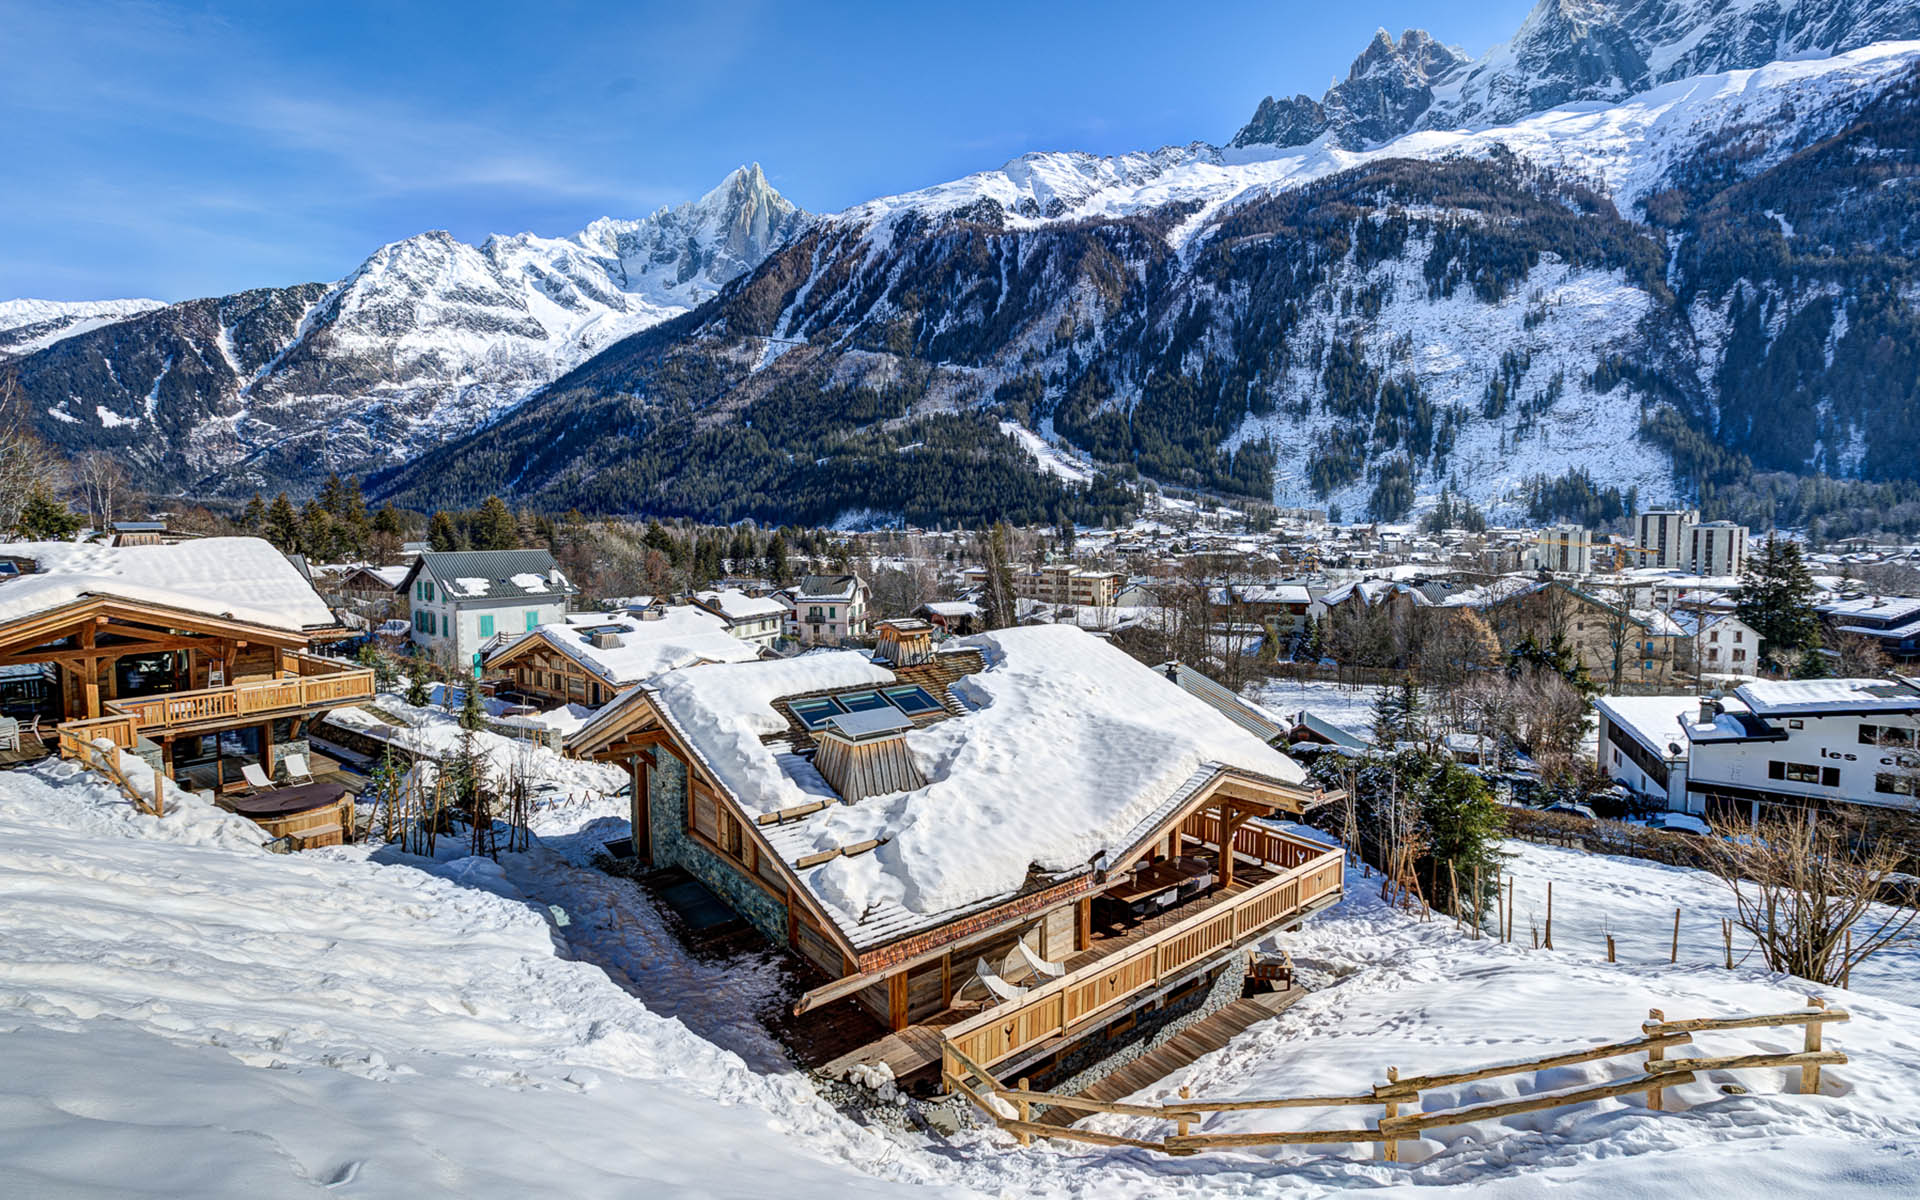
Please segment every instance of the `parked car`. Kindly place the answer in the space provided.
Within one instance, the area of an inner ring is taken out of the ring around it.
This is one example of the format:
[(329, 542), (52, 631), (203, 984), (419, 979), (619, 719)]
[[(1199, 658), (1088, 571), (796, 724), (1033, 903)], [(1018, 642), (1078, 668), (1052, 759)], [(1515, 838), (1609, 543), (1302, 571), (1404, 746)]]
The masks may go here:
[(1547, 806), (1543, 811), (1564, 815), (1581, 817), (1592, 820), (1598, 819), (1593, 809), (1585, 804), (1563, 802)]
[(1678, 812), (1661, 812), (1650, 817), (1647, 822), (1647, 827), (1659, 831), (1710, 837), (1712, 829), (1704, 819), (1695, 815)]

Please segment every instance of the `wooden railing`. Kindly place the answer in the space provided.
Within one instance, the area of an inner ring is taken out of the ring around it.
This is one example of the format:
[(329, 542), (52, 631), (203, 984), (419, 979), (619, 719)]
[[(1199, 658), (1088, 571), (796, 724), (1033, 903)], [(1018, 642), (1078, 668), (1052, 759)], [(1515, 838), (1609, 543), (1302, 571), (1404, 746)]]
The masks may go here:
[[(1819, 1094), (1821, 1066), (1846, 1064), (1847, 1055), (1822, 1048), (1823, 1026), (1851, 1019), (1849, 1014), (1811, 996), (1806, 1008), (1790, 1012), (1667, 1021), (1659, 1010), (1653, 1010), (1637, 1038), (1524, 1060), (1409, 1078), (1388, 1067), (1385, 1081), (1360, 1094), (1212, 1100), (1191, 1098), (1186, 1087), (1171, 1105), (1120, 1103), (1029, 1090), (1025, 1078), (1011, 1089), (951, 1039), (943, 1046), (942, 1083), (965, 1096), (1024, 1146), (1036, 1135), (1102, 1145), (1140, 1147), (1183, 1156), (1205, 1150), (1270, 1146), (1381, 1143), (1383, 1159), (1398, 1162), (1400, 1141), (1418, 1139), (1425, 1130), (1468, 1124), (1643, 1092), (1650, 1112), (1663, 1110), (1665, 1090), (1695, 1081), (1699, 1071), (1799, 1068), (1798, 1094)], [(1645, 1054), (1642, 1072), (1597, 1084), (1430, 1112), (1419, 1111), (1421, 1093), (1507, 1076), (1526, 1074), (1587, 1062)], [(1370, 1127), (1195, 1135), (1189, 1131), (1209, 1113), (1374, 1105), (1383, 1113)], [(1691, 1043), (1693, 1033), (1803, 1025), (1801, 1051), (1666, 1059), (1667, 1048)], [(1106, 1113), (1162, 1120), (1176, 1131), (1153, 1140), (1050, 1125), (1031, 1120), (1034, 1106), (1080, 1113)]]
[[(1233, 839), (1233, 847), (1237, 855), (1257, 860), (1264, 866), (1289, 869), (1303, 865), (1324, 853), (1328, 848), (1322, 844), (1291, 836), (1260, 825), (1245, 823), (1238, 828)], [(1220, 817), (1212, 812), (1201, 812), (1189, 817), (1182, 825), (1182, 834), (1210, 846), (1219, 846)]]
[(59, 727), (59, 754), (64, 759), (76, 760), (84, 767), (110, 781), (141, 810), (155, 816), (165, 816), (165, 778), (163, 772), (153, 771), (154, 794), (148, 797), (134, 787), (118, 764), (121, 752), (133, 746), (138, 739), (132, 718), (124, 716), (110, 716), (91, 720), (70, 722)]
[(943, 1038), (970, 1059), (989, 1066), (1049, 1039), (1072, 1033), (1127, 998), (1174, 978), (1186, 968), (1267, 929), (1316, 902), (1341, 893), (1343, 865), (1341, 850), (1289, 839), (1302, 849), (1304, 860), (1283, 873), (1097, 961), (943, 1030)]
[(351, 667), (309, 655), (282, 655), (282, 665), (300, 673), (218, 687), (106, 702), (108, 713), (131, 718), (140, 732), (284, 712), (327, 707), (372, 700), (375, 694), (374, 673), (368, 669)]

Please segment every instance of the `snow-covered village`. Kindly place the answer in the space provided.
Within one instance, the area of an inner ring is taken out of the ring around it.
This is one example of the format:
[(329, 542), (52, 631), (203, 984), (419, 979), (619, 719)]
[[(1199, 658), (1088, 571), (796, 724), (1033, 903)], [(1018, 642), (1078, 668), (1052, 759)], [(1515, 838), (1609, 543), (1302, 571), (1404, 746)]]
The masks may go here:
[(1146, 5), (944, 13), (406, 6), (375, 9), (0, 0), (15, 130), (0, 298), (0, 1197), (1040, 1197), (1903, 1197), (1920, 1195), (1920, 319), (1912, 183), (1920, 174), (1920, 9), (1899, 1), (1432, 0), (1331, 14), (1235, 0), (1173, 23)]

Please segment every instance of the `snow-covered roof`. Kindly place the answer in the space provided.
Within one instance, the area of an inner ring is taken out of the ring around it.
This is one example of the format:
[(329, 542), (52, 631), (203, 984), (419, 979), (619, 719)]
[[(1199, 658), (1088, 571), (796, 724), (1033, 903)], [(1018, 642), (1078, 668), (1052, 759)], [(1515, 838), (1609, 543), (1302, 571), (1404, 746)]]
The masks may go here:
[(301, 572), (267, 541), (248, 537), (218, 537), (163, 544), (113, 547), (93, 543), (47, 542), (0, 544), (0, 557), (31, 560), (33, 571), (0, 577), (0, 623), (68, 605), (85, 597), (108, 597), (159, 605), (281, 630), (296, 631), (335, 625), (334, 615)]
[(1872, 595), (1835, 600), (1814, 605), (1816, 610), (1835, 619), (1852, 619), (1871, 618), (1882, 623), (1905, 623), (1920, 616), (1920, 598)]
[(699, 592), (695, 598), (700, 604), (717, 612), (731, 622), (738, 622), (786, 616), (787, 606), (771, 596), (753, 597), (737, 589), (722, 589)]
[[(573, 620), (540, 625), (528, 636), (538, 636), (613, 685), (624, 688), (659, 674), (700, 663), (738, 663), (756, 660), (758, 647), (731, 636), (723, 619), (694, 605), (661, 609), (662, 617), (643, 619), (617, 614), (598, 614), (596, 619), (584, 622)], [(612, 632), (620, 644), (607, 647), (594, 645), (594, 631)], [(493, 658), (497, 661), (524, 647), (524, 638), (499, 651)]]
[(964, 600), (932, 601), (922, 605), (921, 610), (931, 614), (950, 619), (955, 619), (980, 616), (981, 611), (978, 605), (972, 601)]
[[(1006, 629), (958, 641), (982, 654), (986, 667), (950, 685), (965, 715), (931, 723), (903, 735), (927, 786), (828, 808), (779, 828), (779, 850), (791, 862), (815, 852), (882, 838), (879, 849), (798, 871), (803, 882), (857, 946), (873, 943), (872, 928), (880, 913), (947, 914), (1018, 892), (1034, 869), (1051, 874), (1076, 874), (1103, 852), (1130, 844), (1140, 822), (1197, 773), (1234, 769), (1292, 785), (1305, 780), (1298, 765), (1203, 702), (1112, 646), (1067, 625)], [(890, 682), (892, 673), (859, 652), (836, 652), (788, 660), (679, 670), (647, 685), (664, 719), (682, 733), (712, 772), (751, 815), (789, 808), (820, 798), (811, 775), (782, 765), (793, 756), (787, 743), (761, 740), (789, 728), (772, 701), (805, 692)]]
[[(1664, 758), (1685, 758), (1689, 740), (1686, 728), (1697, 723), (1700, 699), (1689, 695), (1657, 695), (1653, 696), (1608, 696), (1594, 700), (1595, 707), (1605, 714), (1609, 721)], [(1677, 757), (1668, 748), (1674, 745), (1681, 747)]]
[(1735, 691), (1756, 714), (1763, 716), (1790, 715), (1815, 715), (1829, 711), (1920, 712), (1920, 689), (1890, 680), (1865, 678), (1757, 681), (1743, 685)]

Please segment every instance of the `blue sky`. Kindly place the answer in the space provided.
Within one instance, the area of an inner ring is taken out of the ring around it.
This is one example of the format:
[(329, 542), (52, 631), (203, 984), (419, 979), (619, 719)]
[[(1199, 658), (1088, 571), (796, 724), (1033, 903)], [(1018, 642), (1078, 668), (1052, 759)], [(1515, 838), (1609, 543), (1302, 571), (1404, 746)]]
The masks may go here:
[(702, 194), (736, 165), (759, 160), (778, 189), (805, 208), (826, 211), (995, 166), (1026, 150), (1078, 149), (1108, 154), (1196, 140), (1225, 142), (1266, 93), (1321, 92), (1379, 28), (1421, 27), (1476, 54), (1516, 28), (1530, 0), (1328, 3), (881, 4), (398, 3), (156, 3), (0, 0), (0, 214), (0, 297), (180, 299), (345, 275), (378, 245), (434, 227), (474, 241), (491, 232), (571, 233), (599, 215), (634, 216)]

